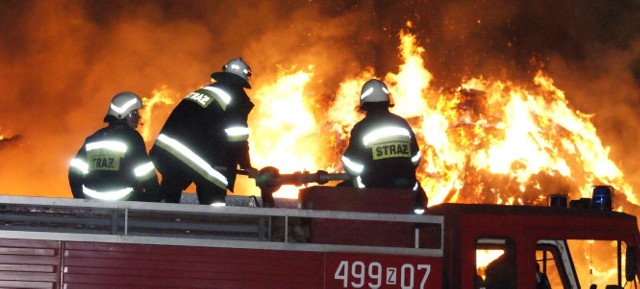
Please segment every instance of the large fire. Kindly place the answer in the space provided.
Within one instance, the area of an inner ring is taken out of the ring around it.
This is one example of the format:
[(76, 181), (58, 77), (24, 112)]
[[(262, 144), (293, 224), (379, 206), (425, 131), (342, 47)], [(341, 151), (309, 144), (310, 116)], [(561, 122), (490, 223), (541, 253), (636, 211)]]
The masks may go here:
[[(245, 56), (256, 72), (252, 90), (248, 91), (256, 106), (250, 117), (252, 159), (255, 167), (275, 166), (283, 173), (323, 170), (342, 173), (339, 158), (347, 144), (350, 128), (363, 116), (356, 111), (360, 86), (373, 76), (383, 80), (390, 86), (395, 105), (392, 111), (408, 119), (419, 137), (423, 159), (417, 173), (432, 205), (444, 202), (519, 204), (545, 204), (549, 194), (568, 194), (570, 199), (589, 197), (593, 185), (606, 184), (616, 188), (615, 209), (637, 214), (639, 202), (629, 182), (638, 180), (635, 151), (620, 149), (637, 143), (637, 119), (635, 110), (639, 70), (637, 32), (634, 14), (623, 4), (606, 1), (586, 4), (551, 1), (543, 10), (527, 1), (480, 1), (472, 5), (467, 1), (298, 1), (260, 1), (260, 5), (248, 5), (243, 1), (160, 1), (156, 3), (60, 1), (58, 6), (44, 1), (5, 1), (0, 12), (4, 30), (0, 47), (0, 80), (4, 92), (0, 112), (0, 138), (2, 194), (71, 197), (66, 178), (68, 163), (86, 136), (100, 127), (108, 99), (119, 90), (131, 89), (145, 98), (141, 131), (149, 148), (174, 105), (190, 91), (206, 83), (206, 73), (230, 57)], [(527, 51), (542, 52), (555, 65), (555, 73), (543, 69), (530, 79), (480, 77), (474, 74), (494, 65), (477, 59), (501, 57), (517, 63), (529, 61)], [(602, 131), (596, 131), (594, 115), (582, 114), (568, 98), (611, 93), (612, 97), (597, 100), (611, 110), (586, 108), (608, 118)], [(611, 142), (619, 160), (624, 153), (627, 175), (609, 156), (610, 149), (601, 140), (599, 133), (622, 134), (621, 123), (630, 131)], [(235, 194), (256, 195), (260, 192), (252, 180), (240, 176)], [(420, 33), (412, 33), (412, 24), (392, 37), (407, 16), (421, 24)], [(275, 197), (296, 198), (298, 187), (283, 186)], [(435, 81), (451, 77), (455, 83), (452, 90), (434, 86)], [(556, 43), (569, 53), (554, 55), (543, 47)], [(393, 52), (399, 56), (396, 62), (385, 57), (397, 38), (400, 44)], [(566, 56), (585, 57), (591, 61), (561, 61)], [(598, 9), (607, 12), (606, 23), (600, 22)], [(568, 15), (567, 7), (585, 9)], [(383, 66), (392, 63), (401, 63), (389, 70)], [(462, 81), (454, 80), (462, 74), (468, 77)], [(565, 96), (564, 88), (573, 95)]]
[[(535, 62), (539, 45), (523, 47), (528, 39), (512, 39), (513, 32), (536, 24), (516, 22), (523, 14), (541, 16), (528, 5), (509, 4), (499, 14), (490, 3), (469, 6), (463, 1), (448, 4), (433, 2), (364, 1), (355, 5), (306, 1), (284, 5), (274, 2), (248, 8), (243, 4), (186, 1), (185, 5), (136, 5), (100, 4), (69, 1), (62, 5), (18, 1), (8, 3), (2, 11), (9, 33), (3, 35), (1, 70), (4, 94), (0, 118), (3, 194), (70, 197), (65, 175), (69, 162), (86, 136), (101, 127), (107, 101), (120, 90), (131, 90), (146, 98), (141, 132), (150, 147), (171, 109), (190, 91), (207, 83), (207, 75), (231, 57), (242, 56), (254, 67), (253, 90), (247, 91), (257, 105), (250, 116), (251, 152), (255, 167), (275, 166), (283, 173), (323, 170), (342, 173), (339, 158), (345, 148), (351, 126), (363, 117), (356, 109), (361, 85), (372, 76), (384, 80), (391, 89), (396, 113), (408, 119), (418, 135), (423, 157), (418, 174), (432, 205), (445, 202), (523, 204), (543, 204), (549, 194), (564, 193), (572, 199), (589, 196), (592, 185), (605, 184), (616, 188), (616, 210), (636, 208), (638, 201), (632, 186), (637, 186), (635, 152), (623, 149), (636, 142), (637, 121), (631, 107), (633, 99), (636, 47), (597, 53), (602, 61), (620, 68), (629, 63), (631, 70), (606, 68), (611, 77), (574, 72), (570, 61), (561, 61), (562, 56), (551, 55), (536, 77), (529, 77), (532, 66), (520, 67), (521, 62)], [(236, 194), (250, 195), (259, 193), (252, 180), (240, 176)], [(620, 89), (600, 101), (612, 111), (589, 105), (585, 96), (606, 94), (614, 86)], [(557, 39), (574, 27), (555, 26), (560, 31), (547, 30), (526, 35)], [(218, 5), (228, 6), (230, 13), (222, 13), (219, 18), (193, 17), (193, 12), (218, 11)], [(295, 199), (297, 188), (285, 185), (275, 196)], [(47, 83), (45, 91), (31, 92), (31, 83)], [(612, 157), (602, 139), (613, 146)], [(627, 155), (624, 164), (613, 162)], [(414, 18), (417, 26), (401, 18)], [(569, 104), (569, 98), (586, 100)], [(572, 93), (565, 97), (562, 85)], [(575, 106), (595, 115), (583, 114)], [(623, 133), (620, 123), (629, 127)], [(575, 84), (589, 80), (589, 85)], [(595, 123), (603, 126), (596, 132)]]
[[(530, 83), (519, 83), (478, 78), (468, 79), (454, 91), (447, 93), (430, 87), (432, 76), (425, 64), (425, 49), (419, 46), (415, 35), (401, 30), (399, 52), (402, 62), (397, 72), (378, 76), (372, 68), (366, 69), (356, 77), (343, 80), (331, 101), (317, 102), (322, 98), (306, 86), (314, 76), (314, 66), (298, 69), (281, 69), (274, 82), (249, 91), (256, 106), (250, 117), (251, 138), (250, 143), (253, 162), (256, 167), (275, 166), (283, 173), (322, 170), (342, 172), (339, 158), (347, 143), (350, 129), (362, 116), (356, 111), (359, 90), (364, 81), (376, 76), (385, 81), (390, 88), (395, 106), (391, 110), (408, 119), (418, 135), (424, 158), (418, 170), (419, 178), (428, 195), (430, 205), (446, 202), (516, 204), (544, 204), (550, 194), (568, 194), (571, 199), (590, 196), (592, 186), (602, 184), (611, 185), (624, 195), (627, 202), (638, 204), (631, 187), (624, 179), (624, 174), (609, 158), (609, 149), (602, 144), (589, 116), (571, 108), (562, 90), (554, 85), (552, 78), (540, 71)], [(154, 91), (153, 96), (146, 100), (148, 110), (179, 101), (179, 95), (172, 101), (165, 87)], [(257, 194), (258, 190), (250, 179), (241, 178), (236, 192), (245, 195)], [(286, 198), (296, 198), (298, 188), (285, 186), (274, 196)], [(159, 128), (158, 122), (166, 118), (147, 111), (144, 122)], [(147, 125), (144, 132), (145, 139), (151, 142), (158, 131), (151, 131)]]
[[(379, 77), (387, 83), (391, 91), (394, 103), (393, 111), (409, 120), (417, 135), (422, 149), (423, 161), (418, 170), (419, 178), (428, 195), (430, 205), (446, 202), (545, 205), (549, 194), (567, 194), (571, 200), (590, 196), (593, 185), (610, 184), (623, 196), (615, 209), (623, 210), (625, 204), (638, 204), (632, 188), (625, 180), (622, 172), (609, 158), (609, 149), (602, 144), (590, 116), (571, 108), (562, 90), (554, 85), (553, 79), (541, 71), (528, 84), (471, 77), (448, 94), (429, 86), (433, 77), (425, 65), (425, 49), (419, 46), (415, 35), (401, 30), (399, 52), (402, 63), (396, 72), (380, 76), (371, 68), (363, 70), (357, 77), (344, 79), (331, 101), (317, 101), (324, 98), (306, 86), (314, 76), (314, 66), (301, 69), (281, 69), (274, 82), (254, 89), (251, 93), (256, 106), (250, 117), (252, 159), (255, 167), (274, 166), (283, 172), (326, 170), (330, 172), (342, 172), (339, 158), (348, 141), (350, 128), (363, 116), (357, 112), (358, 94), (362, 84), (371, 77)], [(148, 109), (177, 102), (180, 96), (171, 102), (167, 87), (154, 92), (152, 97), (145, 101)], [(601, 280), (609, 280), (616, 272), (581, 264), (589, 261), (578, 260), (582, 268), (589, 268), (588, 276)], [(241, 177), (236, 192), (246, 195), (257, 195), (259, 191), (251, 180)], [(486, 264), (500, 255), (500, 251), (481, 251), (477, 254), (480, 273)], [(274, 196), (284, 198), (297, 198), (298, 187), (284, 186)], [(147, 124), (163, 118), (148, 111), (145, 115)], [(151, 141), (157, 132), (145, 130), (145, 139)], [(593, 256), (584, 250), (587, 259)]]

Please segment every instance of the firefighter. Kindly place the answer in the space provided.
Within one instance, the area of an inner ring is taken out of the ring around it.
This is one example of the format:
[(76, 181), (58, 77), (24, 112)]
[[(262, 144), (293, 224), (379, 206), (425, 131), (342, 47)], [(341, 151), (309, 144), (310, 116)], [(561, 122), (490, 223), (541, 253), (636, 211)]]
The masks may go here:
[(351, 177), (351, 181), (356, 188), (388, 188), (409, 189), (416, 192), (415, 212), (421, 214), (426, 209), (427, 197), (416, 177), (415, 171), (421, 159), (421, 153), (414, 132), (406, 120), (399, 116), (390, 112), (388, 108), (392, 107), (387, 86), (382, 82), (376, 79), (371, 79), (364, 84), (361, 91), (359, 109), (365, 112), (367, 116), (353, 126), (348, 146), (341, 159), (343, 165), (346, 171)]
[(516, 253), (515, 241), (508, 239), (505, 242), (504, 253), (487, 265), (485, 272), (486, 274), (484, 285), (486, 289), (517, 289)]
[(131, 92), (125, 91), (114, 96), (104, 120), (109, 124), (87, 138), (74, 159), (70, 163), (68, 177), (73, 197), (111, 201), (159, 201), (159, 192), (158, 177), (154, 165), (149, 159), (143, 138), (136, 130), (140, 119), (138, 110), (142, 108), (142, 103), (139, 97)]
[(259, 173), (251, 164), (249, 153), (248, 136), (249, 138), (248, 115), (254, 106), (244, 89), (251, 89), (249, 82), (252, 71), (242, 58), (238, 57), (227, 62), (219, 72), (214, 72), (211, 76), (216, 82), (189, 93), (173, 110), (160, 132), (151, 150), (150, 155), (162, 176), (160, 191), (163, 201), (171, 203), (179, 203), (184, 189), (194, 182), (199, 203), (224, 207), (227, 190), (233, 191), (236, 175), (239, 171), (238, 166), (252, 178)]

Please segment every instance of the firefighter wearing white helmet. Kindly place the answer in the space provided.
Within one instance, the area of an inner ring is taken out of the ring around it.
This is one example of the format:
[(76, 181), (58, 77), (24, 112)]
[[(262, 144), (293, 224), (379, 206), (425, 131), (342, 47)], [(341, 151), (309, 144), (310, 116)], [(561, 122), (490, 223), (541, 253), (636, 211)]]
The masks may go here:
[(367, 103), (377, 103), (375, 102), (384, 103), (388, 103), (387, 106), (391, 105), (389, 95), (389, 91), (387, 87), (384, 83), (380, 81), (375, 79), (371, 79), (364, 84), (361, 91), (360, 98), (360, 105), (362, 106)]
[(135, 94), (131, 92), (122, 92), (113, 97), (106, 115), (104, 121), (109, 122), (115, 118), (121, 120), (126, 120), (128, 125), (134, 129), (136, 129), (138, 125), (139, 119), (138, 110), (142, 108), (142, 103), (139, 97)]
[(140, 117), (137, 110), (142, 109), (142, 103), (139, 97), (131, 92), (126, 91), (114, 95), (104, 120), (109, 125), (97, 131), (87, 138), (75, 157), (70, 164), (68, 177), (72, 193), (75, 198), (85, 198), (109, 201), (159, 201), (158, 177), (153, 164), (148, 156), (143, 138), (136, 130)]
[(388, 111), (392, 105), (388, 88), (383, 82), (372, 78), (363, 85), (360, 96), (360, 110), (364, 111), (366, 115), (362, 120), (355, 124), (351, 132), (349, 144), (341, 159), (346, 172), (351, 176), (353, 185), (359, 188), (389, 188), (408, 189), (416, 192), (416, 213), (423, 213), (427, 204), (427, 197), (416, 177), (416, 170), (421, 160), (421, 155), (415, 134), (411, 127), (405, 119)]
[(224, 206), (227, 190), (233, 191), (238, 167), (246, 171), (250, 177), (255, 177), (259, 172), (251, 166), (248, 141), (249, 136), (248, 115), (254, 106), (244, 89), (251, 88), (249, 83), (252, 73), (251, 69), (241, 57), (232, 59), (222, 66), (222, 70), (211, 75), (215, 82), (189, 93), (174, 109), (163, 126), (150, 152), (151, 157), (162, 176), (160, 191), (164, 202), (179, 203), (183, 192), (190, 184), (195, 183), (199, 204)]
[(246, 88), (251, 88), (249, 81), (252, 74), (251, 68), (247, 65), (241, 57), (237, 57), (227, 62), (222, 68), (222, 72), (215, 72), (211, 74), (211, 77), (216, 80), (219, 81), (234, 83)]

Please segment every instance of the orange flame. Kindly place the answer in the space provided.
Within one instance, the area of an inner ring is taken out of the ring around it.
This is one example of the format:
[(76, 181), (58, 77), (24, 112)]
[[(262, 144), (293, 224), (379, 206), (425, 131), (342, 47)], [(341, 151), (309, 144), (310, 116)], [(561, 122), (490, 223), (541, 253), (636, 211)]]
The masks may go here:
[(152, 118), (154, 110), (157, 106), (165, 105), (169, 105), (174, 103), (173, 99), (169, 96), (170, 92), (167, 86), (163, 86), (158, 89), (152, 91), (152, 97), (145, 97), (142, 99), (143, 105), (143, 109), (141, 115), (141, 120), (143, 124), (141, 131), (141, 134), (145, 140), (151, 140), (156, 136), (152, 132)]
[[(277, 167), (281, 173), (290, 173), (301, 170), (310, 169), (318, 169), (318, 161), (322, 158), (316, 153), (322, 149), (322, 144), (316, 141), (316, 134), (319, 130), (318, 123), (314, 116), (308, 102), (310, 98), (305, 91), (305, 86), (313, 76), (313, 67), (309, 67), (307, 71), (281, 71), (276, 82), (259, 88), (253, 97), (257, 103), (256, 107), (253, 111), (250, 120), (252, 142), (251, 147), (252, 161), (253, 165), (258, 167), (271, 166)], [(285, 187), (276, 193), (274, 197), (297, 197), (297, 189), (289, 187)]]
[[(620, 169), (609, 158), (609, 148), (602, 144), (589, 116), (571, 109), (563, 91), (554, 86), (552, 78), (539, 71), (531, 83), (522, 84), (511, 81), (501, 81), (478, 78), (468, 79), (450, 94), (430, 87), (433, 77), (426, 67), (424, 59), (425, 49), (419, 46), (415, 35), (401, 30), (399, 52), (402, 62), (397, 73), (387, 73), (383, 79), (389, 87), (395, 106), (392, 111), (408, 119), (415, 131), (422, 149), (423, 160), (417, 174), (428, 195), (430, 205), (447, 202), (517, 204), (542, 204), (548, 194), (565, 193), (572, 199), (589, 196), (592, 186), (600, 184), (610, 185), (622, 192), (628, 201), (634, 204), (638, 202)], [(356, 77), (344, 79), (330, 101), (317, 101), (321, 98), (308, 88), (315, 74), (311, 65), (305, 69), (282, 69), (274, 82), (254, 88), (252, 98), (256, 105), (249, 118), (251, 133), (250, 144), (253, 163), (255, 167), (274, 166), (284, 173), (306, 170), (313, 172), (322, 169), (331, 172), (341, 172), (340, 156), (347, 144), (351, 127), (363, 116), (356, 111), (361, 84), (377, 75), (372, 68), (365, 69)], [(237, 193), (251, 195), (259, 192), (252, 180), (239, 178)], [(276, 197), (297, 198), (297, 188), (284, 187), (276, 193)], [(168, 99), (160, 91), (154, 91), (154, 98)], [(152, 109), (159, 102), (149, 100), (147, 107)]]

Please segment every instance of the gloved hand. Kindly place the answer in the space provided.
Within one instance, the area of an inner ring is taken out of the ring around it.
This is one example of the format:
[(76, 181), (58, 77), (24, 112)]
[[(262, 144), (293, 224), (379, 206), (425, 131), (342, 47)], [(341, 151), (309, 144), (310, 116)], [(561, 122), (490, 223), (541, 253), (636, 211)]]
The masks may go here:
[(259, 176), (259, 170), (255, 169), (257, 168), (249, 167), (244, 168), (242, 169), (246, 171), (249, 178), (254, 178), (254, 179)]

